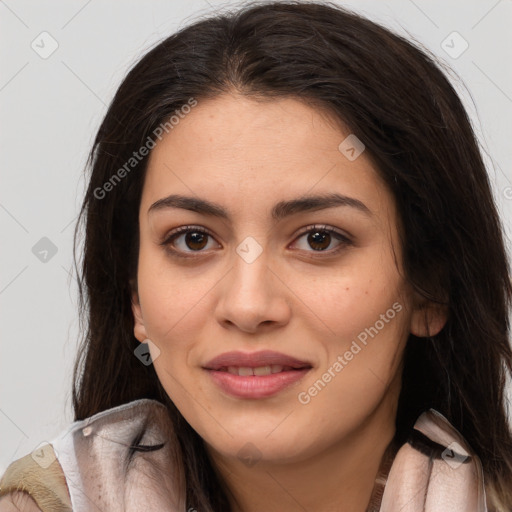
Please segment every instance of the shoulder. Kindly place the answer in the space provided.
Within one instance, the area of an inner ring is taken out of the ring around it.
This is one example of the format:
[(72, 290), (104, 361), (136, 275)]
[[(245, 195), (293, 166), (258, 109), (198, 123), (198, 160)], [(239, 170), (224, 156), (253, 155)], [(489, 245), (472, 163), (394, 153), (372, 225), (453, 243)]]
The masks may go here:
[[(179, 449), (167, 408), (156, 400), (140, 399), (99, 413), (84, 420), (74, 422), (53, 441), (34, 452), (11, 463), (0, 481), (0, 497), (7, 496), (0, 504), (0, 512), (8, 512), (8, 500), (31, 499), (38, 506), (34, 510), (58, 512), (70, 511), (77, 512), (90, 510), (92, 503), (101, 510), (117, 510), (129, 495), (130, 501), (123, 510), (141, 510), (148, 501), (155, 505), (153, 511), (184, 509), (184, 481)], [(28, 512), (32, 509), (26, 507), (18, 509)], [(176, 508), (169, 508), (169, 503), (174, 503)]]
[(423, 510), (427, 503), (434, 505), (432, 510), (470, 510), (474, 512), (490, 512), (495, 509), (489, 507), (490, 500), (486, 493), (486, 487), (481, 461), (464, 438), (445, 417), (435, 410), (431, 409), (420, 415), (409, 435), (407, 441), (398, 449), (388, 475), (383, 494), (381, 512), (389, 512), (401, 509)]
[(0, 481), (0, 512), (14, 511), (19, 510), (28, 512), (32, 511), (36, 512), (50, 510), (57, 512), (64, 512), (72, 510), (65, 476), (62, 467), (56, 459), (55, 451), (51, 444), (47, 444), (40, 447), (35, 451), (11, 463)]
[(0, 497), (0, 512), (41, 512), (41, 510), (33, 499), (30, 495), (24, 492), (18, 491), (14, 491), (6, 495)]

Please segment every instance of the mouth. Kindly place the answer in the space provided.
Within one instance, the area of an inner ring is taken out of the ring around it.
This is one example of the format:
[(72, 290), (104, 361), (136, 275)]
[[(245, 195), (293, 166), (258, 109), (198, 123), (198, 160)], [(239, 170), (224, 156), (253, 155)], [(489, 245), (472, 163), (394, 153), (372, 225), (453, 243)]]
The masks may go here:
[[(234, 374), (235, 371), (250, 372), (248, 370), (260, 372), (264, 375), (281, 372), (284, 368), (293, 370), (298, 369), (310, 368), (313, 366), (307, 361), (298, 359), (289, 355), (273, 351), (265, 350), (251, 353), (237, 351), (227, 352), (217, 356), (204, 365), (205, 369), (220, 371), (227, 371)], [(243, 373), (243, 375), (250, 375), (250, 373)], [(253, 373), (258, 376), (261, 373)]]
[(285, 372), (301, 370), (305, 368), (312, 368), (308, 365), (297, 367), (278, 365), (273, 364), (273, 365), (260, 366), (256, 367), (239, 367), (235, 366), (221, 367), (214, 371), (225, 372), (235, 375), (242, 376), (263, 376)]
[(302, 379), (313, 367), (311, 363), (280, 353), (269, 351), (261, 351), (253, 353), (233, 352), (221, 354), (206, 364), (203, 369), (207, 371), (215, 384), (224, 392), (237, 398), (252, 399), (266, 398), (274, 395)]

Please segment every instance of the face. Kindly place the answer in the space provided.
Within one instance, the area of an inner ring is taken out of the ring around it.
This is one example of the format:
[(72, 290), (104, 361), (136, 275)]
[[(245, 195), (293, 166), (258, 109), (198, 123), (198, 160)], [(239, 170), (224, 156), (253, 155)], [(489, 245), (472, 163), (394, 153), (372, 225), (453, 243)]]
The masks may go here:
[[(261, 102), (228, 94), (200, 102), (158, 143), (150, 155), (140, 208), (140, 246), (137, 281), (133, 294), (134, 331), (138, 341), (151, 340), (155, 372), (172, 401), (214, 454), (235, 459), (251, 449), (264, 461), (299, 461), (350, 439), (377, 417), (392, 428), (399, 390), (402, 353), (409, 334), (425, 335), (423, 321), (428, 310), (410, 291), (402, 275), (397, 213), (394, 201), (365, 152), (351, 151), (349, 132), (315, 108), (291, 98)], [(431, 335), (441, 328), (444, 320), (432, 314), (429, 318)]]

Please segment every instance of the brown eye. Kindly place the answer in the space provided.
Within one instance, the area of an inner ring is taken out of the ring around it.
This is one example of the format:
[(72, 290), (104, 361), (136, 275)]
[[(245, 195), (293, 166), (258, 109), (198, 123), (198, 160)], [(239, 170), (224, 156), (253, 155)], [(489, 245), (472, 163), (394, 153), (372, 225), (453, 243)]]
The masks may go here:
[(307, 238), (308, 243), (313, 249), (317, 250), (322, 251), (328, 248), (331, 242), (331, 234), (326, 231), (312, 231)]
[(182, 255), (186, 257), (194, 253), (199, 253), (206, 252), (204, 249), (212, 248), (208, 246), (210, 241), (213, 241), (213, 237), (207, 232), (204, 229), (192, 226), (183, 226), (170, 233), (161, 244), (163, 246), (170, 252), (178, 256)]
[(208, 235), (204, 233), (196, 231), (192, 231), (185, 234), (184, 242), (187, 247), (195, 251), (203, 249), (206, 245), (208, 240)]
[[(336, 253), (352, 243), (350, 239), (337, 231), (326, 226), (310, 226), (304, 230), (295, 243), (301, 251), (302, 250), (312, 253), (324, 252), (331, 255)], [(331, 246), (333, 242), (337, 242), (333, 249)]]

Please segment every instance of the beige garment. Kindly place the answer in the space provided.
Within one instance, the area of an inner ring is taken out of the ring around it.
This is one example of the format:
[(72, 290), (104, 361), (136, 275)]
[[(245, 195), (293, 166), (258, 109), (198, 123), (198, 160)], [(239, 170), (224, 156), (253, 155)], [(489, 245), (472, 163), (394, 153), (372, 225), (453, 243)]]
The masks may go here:
[[(0, 481), (0, 512), (20, 511), (25, 512), (133, 512), (143, 510), (155, 512), (186, 512), (184, 480), (180, 480), (181, 461), (173, 428), (165, 406), (153, 400), (141, 399), (97, 414), (85, 420), (74, 423), (40, 453), (33, 453), (12, 463)], [(445, 418), (431, 409), (420, 416), (407, 442), (401, 448), (391, 443), (383, 458), (367, 512), (487, 512), (486, 499), (481, 464), (462, 437)], [(31, 509), (27, 503), (17, 508), (8, 508), (7, 500), (13, 497), (16, 490), (24, 491), (33, 498)]]
[[(52, 445), (46, 445), (14, 462), (7, 469), (0, 482), (0, 495), (4, 495), (0, 499), (0, 511), (10, 512), (19, 510), (30, 512), (50, 511), (55, 512), (72, 512), (71, 503), (64, 473), (59, 463), (56, 459)], [(43, 465), (39, 462), (43, 458)], [(52, 463), (47, 465), (47, 461)]]

